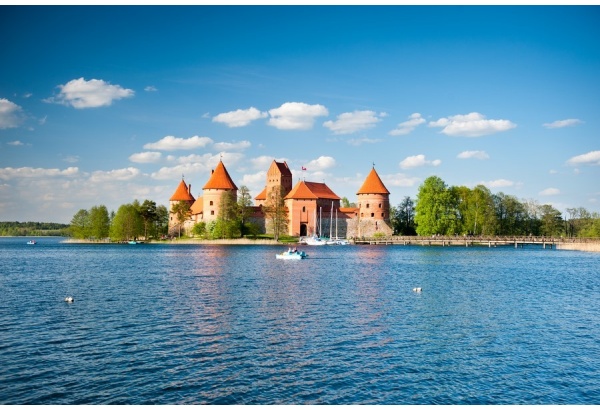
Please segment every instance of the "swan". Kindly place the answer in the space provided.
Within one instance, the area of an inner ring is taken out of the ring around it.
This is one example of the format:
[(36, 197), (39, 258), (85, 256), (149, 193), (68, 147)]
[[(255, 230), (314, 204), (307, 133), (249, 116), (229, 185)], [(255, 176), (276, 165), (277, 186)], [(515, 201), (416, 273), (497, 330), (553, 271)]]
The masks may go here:
[(71, 296), (66, 297), (64, 300), (66, 300), (64, 301), (68, 303), (72, 303), (74, 302), (74, 298)]

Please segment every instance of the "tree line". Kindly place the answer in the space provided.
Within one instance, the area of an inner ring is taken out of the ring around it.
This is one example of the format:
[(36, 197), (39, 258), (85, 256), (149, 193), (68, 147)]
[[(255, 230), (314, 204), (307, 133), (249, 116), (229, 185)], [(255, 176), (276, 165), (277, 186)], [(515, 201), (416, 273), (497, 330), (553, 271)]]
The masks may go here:
[(121, 205), (116, 212), (108, 212), (107, 207), (103, 205), (94, 206), (88, 210), (80, 209), (72, 218), (69, 230), (70, 236), (80, 239), (101, 240), (108, 238), (113, 241), (125, 241), (129, 240), (159, 238), (167, 235), (169, 212), (165, 206), (161, 205), (157, 206), (156, 202), (147, 199), (142, 203), (135, 199), (132, 203)]
[(14, 222), (9, 221), (5, 222), (0, 222), (0, 236), (66, 236), (68, 233), (68, 229), (69, 225), (67, 224), (44, 222)]
[(567, 208), (568, 217), (564, 216), (550, 204), (541, 204), (533, 200), (520, 200), (513, 196), (500, 192), (494, 195), (486, 186), (478, 185), (471, 189), (465, 186), (448, 186), (440, 177), (432, 176), (425, 180), (419, 189), (415, 202), (407, 195), (398, 206), (391, 208), (391, 220), (395, 235), (464, 235), (539, 236), (600, 237), (600, 214), (588, 212), (585, 208)]

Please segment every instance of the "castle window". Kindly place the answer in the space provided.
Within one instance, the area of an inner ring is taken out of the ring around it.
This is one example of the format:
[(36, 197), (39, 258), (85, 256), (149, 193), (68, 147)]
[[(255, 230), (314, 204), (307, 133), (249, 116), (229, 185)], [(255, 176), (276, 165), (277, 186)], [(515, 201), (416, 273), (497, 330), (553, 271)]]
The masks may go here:
[(382, 206), (381, 202), (380, 204), (379, 202), (379, 208), (383, 207)]
[(210, 206), (214, 205), (213, 204), (213, 201), (210, 201)]
[(365, 214), (361, 213), (361, 217), (364, 217), (364, 215)]
[(302, 212), (305, 212), (306, 210), (304, 205), (302, 208)]
[(366, 208), (369, 208), (370, 206), (370, 205), (368, 202), (366, 205)]
[(384, 213), (383, 214), (382, 212), (381, 217), (384, 218)]
[(371, 217), (374, 217), (374, 213), (371, 213)]
[(211, 215), (214, 215), (214, 210), (211, 210)]

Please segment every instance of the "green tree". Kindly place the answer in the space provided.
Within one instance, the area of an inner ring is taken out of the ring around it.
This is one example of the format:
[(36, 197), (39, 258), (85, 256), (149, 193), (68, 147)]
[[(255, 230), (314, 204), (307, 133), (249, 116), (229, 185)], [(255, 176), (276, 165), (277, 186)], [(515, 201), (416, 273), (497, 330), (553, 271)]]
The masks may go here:
[(191, 205), (186, 201), (179, 201), (173, 205), (172, 209), (172, 213), (175, 214), (178, 224), (178, 232), (180, 238), (181, 236), (181, 228), (184, 222), (188, 219), (191, 214), (191, 209), (190, 211)]
[(197, 236), (204, 238), (207, 234), (207, 227), (206, 222), (202, 221), (195, 224), (194, 225), (192, 229), (192, 233)]
[(139, 206), (139, 212), (141, 217), (143, 221), (144, 231), (144, 238), (147, 239), (148, 237), (148, 231), (153, 225), (157, 218), (157, 206), (155, 201), (146, 200)]
[(155, 237), (160, 237), (168, 234), (169, 210), (163, 205), (158, 205), (156, 208), (156, 216), (154, 229), (155, 233)]
[(417, 226), (416, 230), (418, 234), (422, 236), (440, 234), (449, 234), (453, 233), (456, 225), (456, 212), (453, 196), (442, 179), (436, 176), (431, 176), (426, 179), (420, 187), (417, 196), (414, 219)]
[(415, 209), (413, 200), (409, 196), (405, 196), (401, 203), (394, 209), (393, 215), (391, 215), (392, 224), (396, 233), (400, 235), (416, 235), (415, 223), (414, 219), (415, 215)]
[(71, 235), (75, 238), (82, 239), (89, 237), (89, 227), (90, 223), (89, 212), (84, 209), (80, 209), (73, 217), (70, 224)]
[(240, 223), (240, 229), (242, 235), (248, 233), (248, 229), (247, 224), (249, 223), (249, 219), (252, 214), (253, 210), (252, 208), (253, 204), (249, 189), (243, 185), (238, 189), (238, 211)]
[(118, 210), (112, 222), (110, 232), (110, 236), (112, 240), (120, 241), (136, 239), (143, 234), (143, 221), (139, 213), (139, 204), (134, 203), (121, 205)]
[(216, 224), (212, 234), (218, 238), (233, 238), (241, 236), (240, 223), (240, 216), (238, 210), (238, 205), (233, 191), (226, 191), (221, 194), (219, 205), (219, 214), (216, 220)]
[(103, 205), (98, 206), (94, 206), (90, 209), (89, 214), (89, 236), (98, 239), (106, 238), (109, 237), (110, 227), (110, 221), (109, 214), (107, 208)]
[(545, 236), (556, 236), (560, 235), (564, 232), (563, 223), (561, 212), (556, 209), (548, 204), (546, 204), (541, 206), (540, 210), (541, 214), (541, 234)]
[(285, 194), (283, 186), (279, 187), (275, 187), (268, 195), (267, 201), (263, 207), (263, 211), (269, 223), (269, 229), (273, 234), (275, 240), (278, 240), (280, 236), (287, 233), (288, 221), (288, 216), (287, 209), (284, 202), (284, 198)]
[(356, 203), (350, 202), (347, 197), (343, 197), (341, 200), (341, 207), (349, 208), (350, 207), (356, 207)]

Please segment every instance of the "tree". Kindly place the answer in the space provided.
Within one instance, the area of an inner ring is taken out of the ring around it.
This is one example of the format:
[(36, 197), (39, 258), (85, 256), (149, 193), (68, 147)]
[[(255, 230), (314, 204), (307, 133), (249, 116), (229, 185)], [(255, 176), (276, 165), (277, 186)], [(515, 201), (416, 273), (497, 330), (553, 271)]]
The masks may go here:
[(238, 191), (238, 210), (240, 222), (240, 228), (242, 236), (248, 232), (247, 225), (249, 222), (249, 218), (253, 212), (252, 207), (253, 204), (249, 189), (246, 186), (242, 185)]
[(107, 208), (103, 205), (98, 206), (94, 206), (90, 209), (89, 214), (89, 236), (98, 239), (106, 238), (109, 236), (110, 228), (110, 221), (109, 214)]
[(415, 216), (414, 220), (417, 226), (416, 230), (418, 234), (423, 236), (427, 235), (444, 234), (448, 234), (453, 233), (456, 222), (456, 213), (453, 204), (453, 197), (442, 179), (436, 176), (432, 176), (427, 178), (419, 188), (415, 210)]
[(186, 201), (180, 201), (173, 205), (172, 209), (172, 213), (175, 214), (178, 223), (179, 237), (181, 237), (181, 228), (186, 219), (191, 215), (191, 209), (190, 211), (191, 205)]
[(216, 224), (212, 234), (217, 238), (232, 238), (241, 236), (240, 221), (238, 210), (238, 205), (233, 191), (226, 191), (221, 194), (219, 205), (219, 214), (216, 220)]
[(560, 235), (563, 231), (563, 222), (561, 212), (556, 209), (548, 204), (546, 204), (541, 206), (540, 210), (541, 214), (541, 234), (545, 236), (551, 236)]
[(356, 203), (351, 203), (346, 196), (341, 199), (341, 207), (349, 208), (350, 207), (356, 207)]
[(160, 205), (156, 207), (155, 231), (155, 236), (160, 237), (168, 234), (169, 212), (165, 205)]
[(144, 238), (148, 238), (148, 228), (152, 226), (152, 223), (156, 220), (157, 216), (157, 209), (155, 201), (145, 200), (141, 205), (139, 209), (140, 216), (142, 217), (144, 228)]
[(415, 214), (414, 202), (412, 200), (409, 196), (405, 196), (401, 203), (395, 209), (391, 218), (393, 227), (395, 232), (400, 235), (416, 235), (415, 222), (414, 220)]
[(268, 195), (267, 201), (263, 207), (263, 211), (267, 219), (270, 223), (270, 229), (273, 233), (275, 241), (279, 239), (279, 236), (287, 232), (288, 218), (287, 209), (284, 202), (284, 198), (285, 194), (283, 186), (277, 186)]
[(139, 213), (138, 207), (134, 200), (134, 203), (121, 205), (118, 210), (113, 220), (110, 231), (110, 236), (112, 240), (121, 241), (135, 239), (143, 233), (143, 221)]
[(75, 238), (83, 239), (89, 237), (89, 228), (90, 220), (88, 211), (84, 209), (80, 209), (73, 217), (70, 224), (71, 235)]

